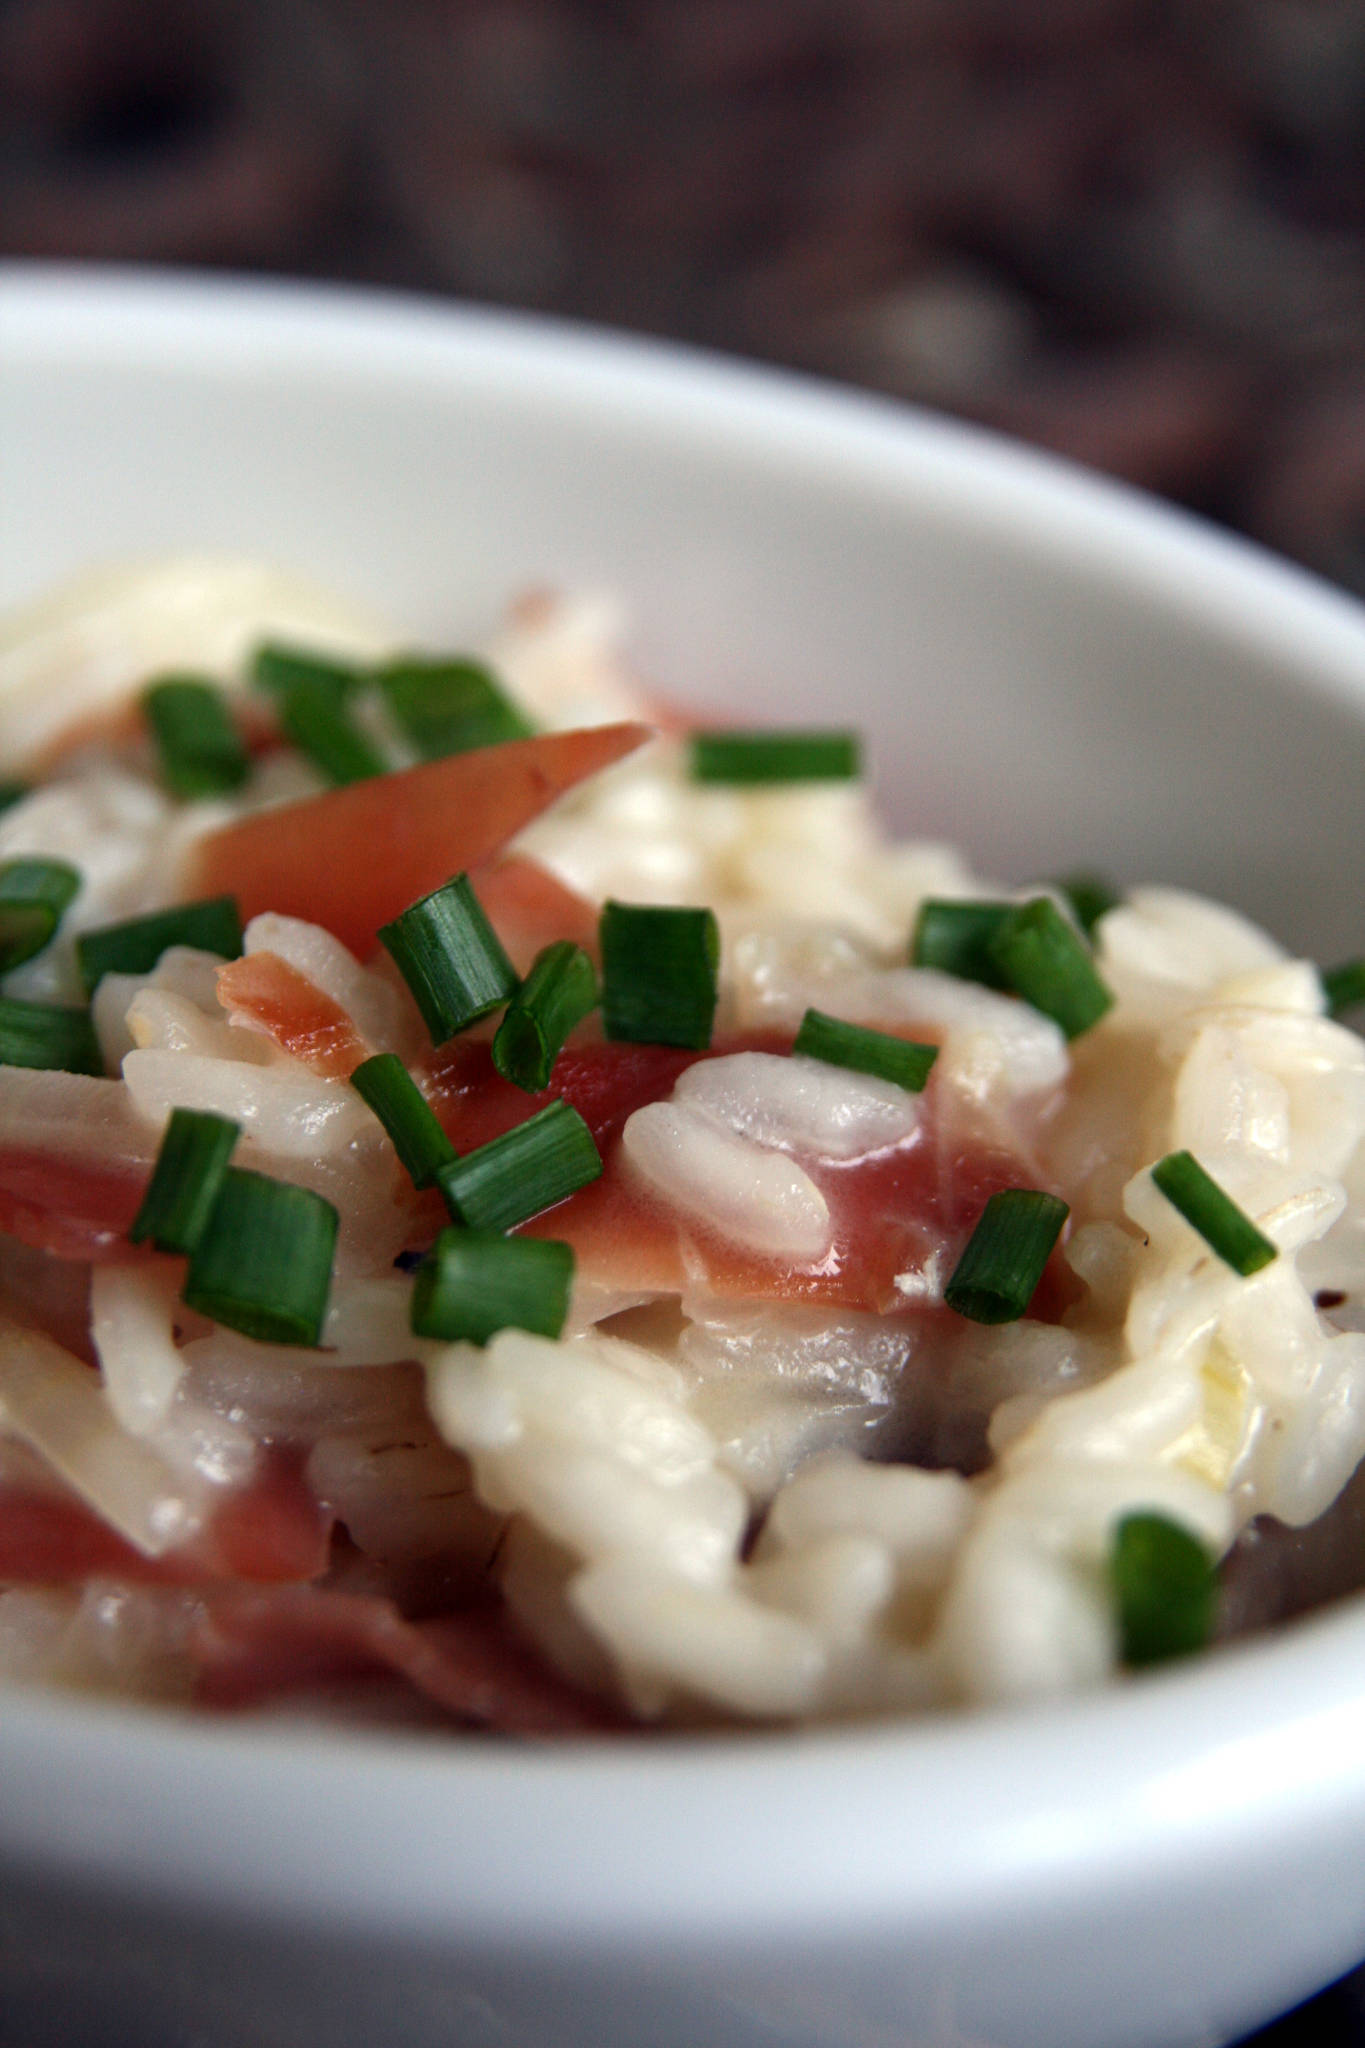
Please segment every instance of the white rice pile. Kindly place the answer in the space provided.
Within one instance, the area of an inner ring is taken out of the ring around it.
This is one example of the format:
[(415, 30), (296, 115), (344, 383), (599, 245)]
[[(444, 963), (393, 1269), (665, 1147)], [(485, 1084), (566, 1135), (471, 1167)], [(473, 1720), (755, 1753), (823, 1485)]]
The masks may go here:
[[(149, 975), (106, 977), (94, 1013), (110, 1079), (0, 1070), (4, 1143), (95, 1142), (145, 1167), (172, 1106), (215, 1109), (242, 1125), (241, 1161), (328, 1194), (343, 1220), (322, 1351), (265, 1346), (186, 1314), (158, 1264), (67, 1266), (63, 1303), (38, 1255), (0, 1252), (0, 1483), (73, 1492), (149, 1559), (173, 1554), (275, 1445), (291, 1445), (358, 1551), (394, 1574), (435, 1556), (495, 1577), (516, 1620), (559, 1672), (649, 1718), (816, 1720), (1038, 1697), (1096, 1684), (1118, 1668), (1120, 1638), (1106, 1565), (1116, 1526), (1134, 1510), (1168, 1515), (1221, 1556), (1257, 1516), (1300, 1527), (1325, 1514), (1365, 1454), (1365, 1336), (1348, 1325), (1365, 1281), (1365, 1044), (1326, 1015), (1319, 974), (1232, 911), (1170, 888), (1135, 889), (1098, 923), (1095, 962), (1115, 1004), (1078, 1040), (1016, 998), (905, 963), (907, 934), (924, 897), (1000, 897), (946, 848), (886, 841), (860, 784), (749, 790), (691, 783), (681, 742), (666, 737), (572, 793), (517, 843), (590, 898), (711, 905), (722, 927), (722, 1032), (794, 1031), (806, 1009), (942, 1042), (931, 1088), (940, 1127), (1017, 1153), (1071, 1205), (1064, 1255), (1077, 1297), (1061, 1319), (984, 1327), (938, 1311), (948, 1274), (939, 1244), (897, 1276), (893, 1312), (716, 1294), (704, 1259), (664, 1299), (621, 1274), (581, 1285), (562, 1340), (505, 1329), (482, 1348), (412, 1337), (389, 1142), (347, 1082), (321, 1078), (220, 1007), (211, 957), (177, 947)], [(750, 1049), (695, 1064), (625, 1126), (627, 1171), (680, 1230), (793, 1269), (818, 1263), (831, 1238), (819, 1163), (853, 1162), (912, 1142), (925, 1102), (894, 1085), (804, 1059)], [(196, 562), (100, 580), (18, 622), (0, 642), (0, 757), (24, 765), (60, 732), (170, 665), (234, 678), (246, 647), (266, 633), (371, 655), (387, 638), (252, 569)], [(69, 755), (53, 781), (0, 816), (0, 858), (44, 852), (72, 858), (86, 880), (54, 946), (8, 978), (7, 995), (71, 998), (75, 933), (173, 899), (185, 847), (240, 804), (178, 804), (96, 748)], [(0, 1671), (22, 1678), (164, 1695), (188, 1687), (182, 1651), (195, 1593), (95, 1579), (0, 1590)], [(486, 652), (536, 719), (561, 726), (647, 713), (602, 604), (535, 599)], [(347, 1011), (368, 1049), (416, 1058), (423, 1028), (391, 973), (360, 963), (319, 927), (267, 914), (248, 926), (246, 951), (277, 954)], [(1188, 1148), (1281, 1254), (1249, 1279), (1232, 1272), (1153, 1185), (1151, 1163)], [(310, 769), (282, 759), (253, 785), (254, 805), (319, 786)], [(87, 1291), (95, 1374), (70, 1347)]]

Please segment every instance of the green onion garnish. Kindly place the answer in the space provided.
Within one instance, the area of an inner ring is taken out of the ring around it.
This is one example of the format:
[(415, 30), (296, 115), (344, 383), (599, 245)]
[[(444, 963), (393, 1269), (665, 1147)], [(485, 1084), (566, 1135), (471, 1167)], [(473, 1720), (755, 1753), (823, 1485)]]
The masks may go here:
[(1330, 1017), (1337, 1018), (1365, 1003), (1365, 959), (1352, 959), (1332, 969), (1321, 971), (1321, 980)]
[(228, 1166), (207, 1225), (192, 1252), (182, 1295), (191, 1308), (257, 1341), (289, 1345), (316, 1346), (325, 1316), (338, 1222), (337, 1209), (312, 1190)]
[(366, 680), (366, 670), (356, 664), (275, 643), (266, 643), (256, 650), (252, 663), (252, 681), (273, 696), (282, 733), (335, 784), (341, 785), (385, 774), (391, 764), (353, 717), (348, 701)]
[(363, 682), (365, 671), (360, 665), (337, 657), (329, 657), (278, 642), (265, 642), (255, 649), (250, 666), (251, 679), (256, 686), (280, 697), (299, 686), (328, 691), (339, 702)]
[(1123, 899), (1103, 877), (1088, 873), (1075, 873), (1059, 880), (1057, 886), (1066, 898), (1082, 930), (1090, 937), (1102, 916), (1119, 905)]
[(1117, 1608), (1122, 1662), (1133, 1668), (1196, 1652), (1210, 1640), (1218, 1585), (1214, 1562), (1202, 1543), (1188, 1530), (1160, 1512), (1139, 1512), (1123, 1516), (1114, 1532), (1109, 1557), (1109, 1574)]
[(423, 760), (429, 760), (531, 735), (534, 728), (506, 695), (489, 669), (480, 663), (465, 659), (430, 660), (402, 659), (379, 668), (374, 678), (393, 718)]
[(856, 779), (860, 773), (859, 736), (848, 730), (720, 730), (694, 732), (690, 744), (691, 777), (698, 782), (738, 784), (763, 784)]
[(434, 1177), (454, 1220), (476, 1230), (504, 1231), (543, 1212), (602, 1175), (602, 1161), (589, 1128), (577, 1111), (558, 1098), (535, 1115), (473, 1151), (437, 1170)]
[(603, 968), (603, 1010), (607, 1038), (704, 1050), (709, 1046), (718, 992), (719, 932), (713, 912), (699, 908), (644, 906), (607, 901), (600, 918), (600, 938)]
[(87, 991), (92, 993), (102, 976), (109, 972), (149, 974), (168, 947), (189, 946), (228, 959), (240, 956), (243, 945), (242, 925), (235, 896), (226, 895), (168, 908), (81, 934), (76, 941), (77, 964)]
[(991, 941), (1015, 908), (1010, 903), (927, 899), (921, 905), (912, 934), (909, 957), (912, 965), (933, 969), (999, 990), (1007, 986), (1005, 976), (991, 949)]
[(570, 941), (558, 941), (541, 950), (501, 1022), (493, 1042), (492, 1057), (499, 1074), (527, 1092), (538, 1092), (548, 1085), (556, 1056), (574, 1026), (597, 1005), (599, 994), (596, 970), (585, 952)]
[(516, 991), (518, 978), (465, 873), (461, 875), (414, 903), (376, 934), (408, 984), (435, 1043), (439, 1045), (506, 1002)]
[(989, 1199), (944, 1291), (947, 1305), (971, 1321), (992, 1325), (1020, 1319), (1026, 1312), (1068, 1213), (1068, 1204), (1046, 1191), (1017, 1188), (996, 1192)]
[(393, 1053), (378, 1053), (359, 1065), (349, 1079), (383, 1125), (415, 1187), (423, 1188), (432, 1184), (438, 1169), (456, 1160), (457, 1152), (403, 1062)]
[(517, 1327), (551, 1339), (559, 1336), (567, 1316), (574, 1269), (573, 1248), (557, 1241), (451, 1228), (442, 1230), (414, 1279), (410, 1312), (411, 1328), (421, 1336), (448, 1341), (465, 1340), (482, 1346), (502, 1328)]
[(198, 678), (175, 676), (153, 682), (142, 692), (142, 706), (158, 750), (161, 778), (173, 794), (188, 800), (233, 792), (246, 781), (251, 767), (247, 750), (233, 722), (225, 693), (215, 684)]
[(0, 779), (0, 814), (9, 809), (30, 794), (30, 786), (19, 779)]
[(343, 699), (327, 682), (301, 681), (278, 693), (277, 710), (282, 733), (336, 786), (379, 777), (388, 772), (391, 764), (380, 749), (353, 718)]
[(905, 1040), (888, 1033), (843, 1021), (808, 1007), (796, 1036), (792, 1051), (852, 1070), (870, 1074), (917, 1093), (923, 1088), (940, 1049), (935, 1045)]
[(78, 1074), (103, 1075), (103, 1062), (89, 1010), (0, 997), (0, 1065), (61, 1070)]
[(144, 1197), (128, 1236), (135, 1243), (149, 1240), (162, 1252), (187, 1254), (193, 1251), (208, 1224), (224, 1180), (239, 1131), (237, 1123), (214, 1113), (175, 1108), (171, 1113)]
[(23, 856), (0, 865), (0, 972), (5, 972), (39, 953), (52, 939), (64, 913), (82, 885), (80, 872), (61, 860)]
[(1152, 1181), (1219, 1258), (1242, 1277), (1248, 1277), (1275, 1260), (1279, 1249), (1220, 1187), (1188, 1150), (1171, 1153), (1151, 1168)]
[(1012, 909), (990, 939), (990, 950), (1008, 986), (1034, 1008), (1057, 1022), (1070, 1040), (1092, 1027), (1113, 1004), (1113, 997), (1095, 969), (1087, 943), (1050, 897), (1039, 897)]

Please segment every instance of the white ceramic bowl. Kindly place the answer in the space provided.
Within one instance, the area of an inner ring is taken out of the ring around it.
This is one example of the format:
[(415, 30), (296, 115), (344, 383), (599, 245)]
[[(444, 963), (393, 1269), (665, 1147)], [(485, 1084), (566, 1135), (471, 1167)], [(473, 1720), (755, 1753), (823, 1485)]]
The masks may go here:
[[(20, 269), (0, 281), (0, 596), (16, 598), (88, 559), (195, 546), (249, 549), (363, 597), (435, 642), (484, 625), (528, 579), (615, 588), (630, 602), (640, 657), (671, 693), (782, 716), (859, 719), (898, 822), (969, 844), (982, 868), (1020, 877), (1080, 865), (1195, 884), (1236, 902), (1309, 951), (1348, 953), (1365, 938), (1365, 614), (1302, 576), (1131, 495), (995, 441), (876, 401), (639, 344), (441, 308), (306, 290)], [(0, 2032), (17, 2041), (251, 2047), (634, 2048), (816, 2048), (1207, 2048), (1301, 1996), (1365, 1953), (1365, 1611), (1356, 1603), (1179, 1671), (1039, 1712), (789, 1738), (632, 1741), (541, 1751), (192, 1720), (10, 1691), (0, 1696)]]

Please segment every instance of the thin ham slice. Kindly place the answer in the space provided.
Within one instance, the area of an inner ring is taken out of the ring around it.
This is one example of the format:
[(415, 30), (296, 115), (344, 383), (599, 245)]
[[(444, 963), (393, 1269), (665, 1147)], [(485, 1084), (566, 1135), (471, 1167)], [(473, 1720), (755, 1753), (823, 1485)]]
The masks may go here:
[[(429, 1054), (423, 1069), (429, 1098), (457, 1150), (473, 1150), (561, 1095), (585, 1118), (604, 1160), (602, 1178), (524, 1226), (527, 1234), (561, 1239), (574, 1245), (579, 1276), (605, 1287), (644, 1292), (677, 1292), (702, 1275), (717, 1297), (817, 1301), (881, 1314), (925, 1305), (898, 1290), (896, 1276), (923, 1268), (933, 1258), (941, 1280), (953, 1267), (990, 1194), (1013, 1185), (1037, 1185), (1036, 1170), (1004, 1148), (948, 1140), (940, 1131), (927, 1093), (916, 1134), (905, 1143), (851, 1162), (803, 1162), (828, 1202), (833, 1228), (829, 1250), (806, 1265), (761, 1256), (723, 1240), (649, 1196), (628, 1172), (620, 1152), (620, 1131), (637, 1107), (669, 1096), (680, 1074), (696, 1060), (741, 1051), (789, 1052), (790, 1037), (755, 1035), (716, 1043), (704, 1054), (656, 1046), (586, 1040), (566, 1047), (556, 1062), (549, 1090), (528, 1096), (497, 1076), (487, 1042), (466, 1037)], [(1074, 1294), (1074, 1285), (1056, 1253), (1030, 1309), (1040, 1319), (1056, 1318)], [(437, 1197), (425, 1196), (419, 1214), (433, 1236), (446, 1217)]]
[(606, 1706), (569, 1686), (515, 1636), (500, 1609), (481, 1606), (420, 1623), (405, 1620), (392, 1601), (370, 1595), (293, 1588), (264, 1592), (234, 1589), (211, 1590), (191, 1639), (191, 1655), (197, 1667), (196, 1698), (200, 1704), (223, 1709), (259, 1706), (300, 1691), (388, 1671), (460, 1721), (504, 1733), (528, 1737), (601, 1732), (622, 1725)]
[(144, 1583), (193, 1587), (228, 1579), (270, 1583), (314, 1581), (328, 1568), (333, 1520), (306, 1489), (295, 1460), (279, 1455), (267, 1458), (256, 1478), (246, 1487), (225, 1496), (206, 1528), (187, 1544), (152, 1559), (134, 1549), (77, 1499), (58, 1489), (39, 1493), (11, 1487), (0, 1489), (0, 1583), (70, 1583), (95, 1575)]
[(652, 735), (648, 726), (626, 723), (510, 741), (331, 790), (321, 795), (251, 814), (205, 836), (194, 850), (181, 881), (185, 897), (234, 894), (245, 921), (270, 910), (321, 924), (363, 959), (373, 947), (378, 928), (457, 873), (484, 865), (519, 831), (574, 785), (634, 751)]
[(216, 987), (219, 1001), (227, 1011), (247, 1020), (281, 1048), (323, 1077), (346, 1079), (371, 1051), (347, 1010), (290, 962), (266, 950), (241, 956), (218, 971)]

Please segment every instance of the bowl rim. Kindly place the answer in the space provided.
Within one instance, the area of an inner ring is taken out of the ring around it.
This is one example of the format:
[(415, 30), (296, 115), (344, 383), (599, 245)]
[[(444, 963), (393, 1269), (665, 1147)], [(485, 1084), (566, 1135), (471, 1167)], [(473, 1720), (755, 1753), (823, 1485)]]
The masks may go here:
[[(1365, 1681), (1365, 1599), (1357, 1598), (1200, 1662), (1044, 1708), (793, 1734), (609, 1739), (540, 1750), (263, 1722), (221, 1722), (11, 1689), (0, 1692), (0, 1865), (283, 1922), (450, 1941), (455, 1900), (461, 1941), (515, 1945), (757, 1939), (828, 1933), (830, 1906), (869, 1929), (988, 1922), (1025, 1883), (1042, 1907), (1084, 1887), (1160, 1888), (1174, 1854), (1214, 1880), (1230, 1854), (1289, 1839), (1339, 1841), (1365, 1824), (1365, 1757), (1357, 1738)], [(0, 366), (164, 362), (192, 375), (240, 374), (243, 361), (371, 383), (393, 377), (584, 410), (660, 437), (703, 434), (728, 457), (838, 475), (894, 510), (930, 500), (1013, 531), (1026, 513), (1042, 550), (1140, 589), (1228, 644), (1281, 654), (1302, 682), (1365, 715), (1365, 609), (1258, 547), (1113, 482), (983, 430), (797, 374), (559, 321), (337, 286), (23, 262), (0, 264)], [(739, 1841), (732, 1823), (740, 1799), (749, 1818)]]

